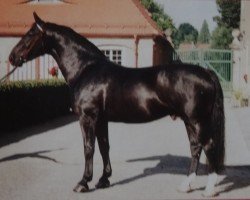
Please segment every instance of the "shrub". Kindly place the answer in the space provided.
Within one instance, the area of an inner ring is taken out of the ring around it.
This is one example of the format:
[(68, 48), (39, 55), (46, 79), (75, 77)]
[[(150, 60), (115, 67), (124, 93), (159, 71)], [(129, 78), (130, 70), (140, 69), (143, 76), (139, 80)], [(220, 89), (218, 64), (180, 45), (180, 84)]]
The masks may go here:
[(65, 82), (61, 80), (47, 80), (43, 81), (28, 81), (12, 82), (0, 85), (0, 130), (9, 131), (15, 130), (39, 123), (44, 122), (50, 119), (69, 113), (70, 105), (70, 98), (69, 89)]

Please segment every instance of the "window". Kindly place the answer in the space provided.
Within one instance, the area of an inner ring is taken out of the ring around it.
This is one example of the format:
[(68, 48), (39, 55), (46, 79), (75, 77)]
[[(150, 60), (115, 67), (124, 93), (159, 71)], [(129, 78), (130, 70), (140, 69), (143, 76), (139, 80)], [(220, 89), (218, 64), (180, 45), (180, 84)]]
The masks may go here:
[(102, 50), (102, 51), (108, 59), (120, 65), (122, 64), (122, 50), (116, 49), (106, 49)]

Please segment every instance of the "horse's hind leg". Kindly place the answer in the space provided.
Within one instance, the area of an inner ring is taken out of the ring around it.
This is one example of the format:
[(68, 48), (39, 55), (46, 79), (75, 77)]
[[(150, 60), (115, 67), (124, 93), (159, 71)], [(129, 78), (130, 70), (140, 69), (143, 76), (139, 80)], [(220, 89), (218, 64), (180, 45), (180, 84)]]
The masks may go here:
[(207, 184), (205, 190), (203, 194), (203, 196), (207, 197), (211, 197), (216, 195), (215, 191), (215, 187), (217, 180), (218, 174), (217, 176), (218, 170), (216, 170), (216, 162), (214, 159), (214, 153), (215, 153), (213, 141), (212, 139), (209, 139), (207, 143), (204, 146), (204, 151), (208, 160), (208, 177)]
[(91, 117), (85, 116), (81, 116), (80, 119), (80, 124), (83, 137), (84, 146), (85, 164), (85, 168), (82, 180), (80, 181), (74, 189), (75, 192), (85, 192), (89, 190), (88, 184), (87, 183), (92, 180), (93, 174), (93, 158), (95, 146), (95, 120)]
[(194, 181), (195, 178), (197, 173), (202, 146), (200, 142), (200, 133), (201, 129), (200, 124), (195, 122), (196, 123), (185, 122), (185, 124), (189, 139), (190, 143), (191, 157), (192, 155), (189, 171), (187, 176), (181, 184), (179, 188), (177, 189), (181, 192), (187, 192), (191, 191), (191, 182)]
[(96, 133), (98, 143), (100, 151), (103, 161), (103, 173), (101, 177), (96, 185), (96, 188), (105, 188), (110, 186), (110, 183), (108, 179), (111, 176), (112, 172), (110, 160), (109, 155), (109, 147), (108, 128), (108, 121), (105, 119), (103, 119), (98, 121)]

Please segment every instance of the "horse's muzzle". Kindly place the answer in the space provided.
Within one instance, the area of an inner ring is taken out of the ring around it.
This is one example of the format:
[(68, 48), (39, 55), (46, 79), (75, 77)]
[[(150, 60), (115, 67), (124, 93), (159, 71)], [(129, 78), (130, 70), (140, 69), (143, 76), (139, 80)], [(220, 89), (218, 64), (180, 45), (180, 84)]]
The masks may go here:
[(19, 58), (14, 55), (15, 54), (10, 54), (9, 59), (10, 64), (17, 67), (21, 67), (25, 61), (24, 57), (22, 56), (19, 57)]

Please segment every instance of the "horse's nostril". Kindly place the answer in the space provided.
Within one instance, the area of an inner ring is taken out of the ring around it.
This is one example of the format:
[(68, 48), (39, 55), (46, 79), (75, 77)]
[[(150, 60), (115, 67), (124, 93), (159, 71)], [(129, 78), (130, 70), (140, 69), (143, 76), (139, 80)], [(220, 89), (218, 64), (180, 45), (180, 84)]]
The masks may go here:
[(14, 61), (14, 55), (12, 53), (9, 57), (10, 64), (11, 63), (15, 62)]
[(20, 56), (19, 61), (22, 62), (26, 62), (27, 61), (25, 57), (24, 56)]

